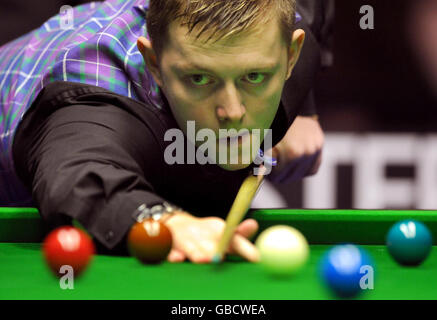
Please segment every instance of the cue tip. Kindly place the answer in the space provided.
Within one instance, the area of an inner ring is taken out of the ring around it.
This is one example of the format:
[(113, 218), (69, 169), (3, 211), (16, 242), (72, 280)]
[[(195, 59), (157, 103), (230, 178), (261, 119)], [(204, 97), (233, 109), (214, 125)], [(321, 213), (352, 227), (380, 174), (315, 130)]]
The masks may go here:
[(214, 255), (212, 259), (212, 263), (214, 264), (218, 264), (222, 262), (222, 258), (221, 254), (218, 253)]

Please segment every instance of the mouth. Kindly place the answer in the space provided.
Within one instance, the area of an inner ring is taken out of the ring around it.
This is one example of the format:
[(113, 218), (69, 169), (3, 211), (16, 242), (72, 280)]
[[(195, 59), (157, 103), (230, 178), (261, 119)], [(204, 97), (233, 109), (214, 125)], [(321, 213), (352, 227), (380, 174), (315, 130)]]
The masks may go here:
[(218, 141), (219, 143), (230, 144), (228, 145), (233, 144), (238, 143), (236, 144), (240, 145), (244, 142), (243, 141), (250, 137), (250, 132), (248, 131), (245, 132), (240, 134), (234, 135), (229, 135), (219, 138)]

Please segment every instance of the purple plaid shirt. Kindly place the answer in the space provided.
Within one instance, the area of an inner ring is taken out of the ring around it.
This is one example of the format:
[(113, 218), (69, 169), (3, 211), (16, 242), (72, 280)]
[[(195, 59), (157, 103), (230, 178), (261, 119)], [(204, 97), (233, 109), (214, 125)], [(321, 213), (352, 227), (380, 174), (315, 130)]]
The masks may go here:
[(108, 0), (79, 6), (51, 18), (39, 28), (5, 45), (0, 48), (0, 204), (21, 205), (23, 198), (29, 199), (15, 175), (11, 152), (14, 133), (22, 117), (44, 86), (55, 81), (65, 81), (78, 82), (98, 86), (122, 95), (159, 107), (163, 104), (158, 95), (158, 88), (151, 75), (145, 68), (145, 64), (136, 44), (138, 37), (147, 35), (145, 15), (148, 5), (148, 0)]

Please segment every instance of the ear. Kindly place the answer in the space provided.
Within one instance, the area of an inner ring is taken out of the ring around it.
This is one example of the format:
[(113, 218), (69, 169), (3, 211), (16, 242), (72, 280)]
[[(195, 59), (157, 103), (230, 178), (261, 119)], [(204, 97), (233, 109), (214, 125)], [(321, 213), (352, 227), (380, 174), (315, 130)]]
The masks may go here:
[(288, 80), (290, 78), (292, 71), (294, 68), (297, 62), (301, 52), (301, 50), (303, 46), (305, 38), (305, 34), (304, 30), (300, 29), (296, 29), (293, 34), (291, 45), (289, 49), (289, 57), (287, 75), (286, 79)]
[(147, 67), (148, 71), (150, 71), (155, 81), (158, 85), (158, 86), (162, 87), (162, 80), (160, 71), (159, 66), (157, 61), (157, 57), (153, 48), (151, 41), (144, 37), (141, 37), (137, 39), (137, 45), (138, 49), (142, 55)]

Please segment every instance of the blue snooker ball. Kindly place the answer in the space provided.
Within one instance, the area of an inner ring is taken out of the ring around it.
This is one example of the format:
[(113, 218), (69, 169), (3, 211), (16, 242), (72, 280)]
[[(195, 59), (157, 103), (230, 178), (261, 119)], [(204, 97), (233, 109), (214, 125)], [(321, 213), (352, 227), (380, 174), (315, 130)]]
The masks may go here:
[(367, 288), (366, 277), (372, 271), (372, 286), (373, 282), (374, 265), (369, 255), (360, 247), (350, 244), (346, 244), (344, 245), (338, 245), (330, 249), (324, 256), (321, 263), (321, 273), (322, 279), (329, 289), (340, 298), (352, 298), (358, 295), (362, 290)]
[(416, 266), (421, 264), (426, 259), (430, 252), (432, 247), (432, 236), (430, 231), (423, 223), (413, 220), (405, 220), (397, 223), (392, 226), (387, 234), (386, 243), (389, 253), (399, 264), (409, 266)]

